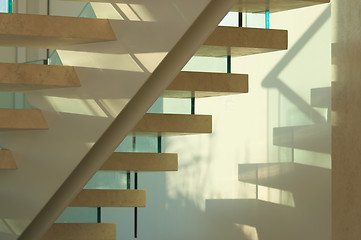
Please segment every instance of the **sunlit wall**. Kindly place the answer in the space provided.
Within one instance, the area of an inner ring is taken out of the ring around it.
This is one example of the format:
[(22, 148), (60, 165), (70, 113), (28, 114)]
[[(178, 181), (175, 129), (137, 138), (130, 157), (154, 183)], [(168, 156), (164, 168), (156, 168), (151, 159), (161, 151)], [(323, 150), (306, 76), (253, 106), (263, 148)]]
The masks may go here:
[[(196, 100), (196, 114), (213, 114), (213, 135), (170, 137), (165, 140), (164, 151), (179, 154), (179, 172), (163, 174), (145, 173), (140, 174), (140, 188), (147, 189), (147, 208), (139, 210), (138, 239), (222, 239), (272, 240), (289, 239), (297, 240), (310, 239), (331, 239), (331, 214), (330, 105), (330, 6), (325, 5), (284, 12), (271, 15), (271, 28), (289, 29), (289, 50), (236, 58), (232, 58), (232, 73), (249, 73), (250, 89), (249, 94), (201, 99)], [(225, 59), (197, 60), (193, 59), (186, 70), (226, 72)], [(131, 228), (126, 238), (132, 239), (132, 219), (125, 223)]]

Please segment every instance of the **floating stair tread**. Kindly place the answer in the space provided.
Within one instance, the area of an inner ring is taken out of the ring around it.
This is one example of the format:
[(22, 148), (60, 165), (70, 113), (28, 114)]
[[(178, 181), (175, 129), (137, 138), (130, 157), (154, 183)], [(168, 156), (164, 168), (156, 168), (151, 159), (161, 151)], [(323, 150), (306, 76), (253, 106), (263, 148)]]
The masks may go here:
[(136, 135), (147, 135), (147, 133), (156, 133), (159, 135), (170, 135), (187, 134), (212, 133), (212, 116), (208, 115), (201, 115), (179, 114), (163, 114), (147, 113), (139, 122), (133, 130)]
[(244, 74), (215, 73), (197, 72), (187, 72), (185, 71), (180, 73), (163, 94), (163, 97), (181, 98), (192, 97), (197, 97), (195, 98), (218, 96), (243, 93), (248, 93), (248, 75)]
[(109, 190), (87, 189), (83, 189), (79, 194), (73, 201), (69, 206), (74, 207), (145, 207), (146, 203), (146, 194), (145, 190)]
[(10, 150), (0, 150), (0, 170), (10, 170), (17, 169), (18, 167), (16, 163)]
[(280, 50), (286, 50), (288, 46), (288, 31), (286, 30), (265, 29), (255, 28), (223, 27), (217, 27), (217, 28), (200, 48), (195, 55), (200, 56), (220, 57), (229, 55), (234, 56), (241, 56), (268, 52)]
[(271, 12), (276, 12), (289, 10), (294, 9), (311, 6), (330, 2), (330, 0), (266, 0), (268, 1), (262, 0), (238, 0), (238, 1), (231, 11), (240, 12), (263, 12), (268, 10)]
[(73, 67), (67, 66), (42, 65), (32, 64), (4, 63), (0, 63), (0, 91), (20, 91), (40, 89), (54, 88), (59, 87), (79, 87), (80, 83), (78, 78)]
[(41, 111), (37, 109), (0, 109), (0, 130), (44, 130), (49, 128), (43, 116)]
[(112, 223), (55, 223), (49, 230), (41, 240), (116, 240), (116, 224)]
[(63, 46), (95, 42), (117, 40), (108, 20), (104, 19), (79, 18), (75, 17), (50, 16), (40, 15), (5, 13), (0, 13), (0, 45), (3, 46), (23, 47), (46, 48), (58, 48)]
[(178, 171), (178, 159), (177, 154), (163, 153), (148, 153), (126, 152), (114, 152), (111, 156), (101, 168), (100, 170), (125, 171)]

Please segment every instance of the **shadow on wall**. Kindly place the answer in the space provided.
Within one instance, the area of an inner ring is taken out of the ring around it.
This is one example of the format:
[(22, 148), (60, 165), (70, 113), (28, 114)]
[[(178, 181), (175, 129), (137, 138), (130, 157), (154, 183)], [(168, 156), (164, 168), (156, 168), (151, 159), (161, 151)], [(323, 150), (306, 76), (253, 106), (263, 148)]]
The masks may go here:
[[(279, 158), (283, 149), (289, 149), (285, 162), (250, 164), (239, 164), (238, 173), (238, 180), (255, 188), (255, 199), (206, 199), (206, 219), (212, 219), (210, 229), (215, 229), (210, 239), (221, 239), (223, 234), (217, 235), (216, 229), (222, 229), (221, 233), (227, 233), (229, 239), (261, 240), (286, 239), (300, 240), (307, 239), (331, 239), (331, 174), (330, 165), (331, 143), (331, 94), (330, 79), (321, 79), (321, 84), (326, 82), (326, 86), (312, 88), (315, 84), (310, 83), (310, 79), (306, 79), (303, 89), (296, 88), (293, 82), (300, 79), (288, 79), (282, 81), (282, 73), (300, 52), (330, 18), (330, 5), (325, 10), (266, 77), (261, 85), (275, 92), (278, 100), (277, 106), (269, 105), (269, 119), (277, 119), (276, 123), (268, 122), (270, 136), (269, 141), (270, 148), (277, 149)], [(305, 96), (310, 95), (310, 101), (305, 100)], [(272, 153), (269, 148), (269, 162)], [(320, 80), (313, 76), (315, 82)], [(313, 62), (316, 66), (321, 63)], [(301, 69), (305, 66), (297, 66)], [(275, 96), (269, 93), (269, 97)], [(295, 117), (300, 119), (294, 120)]]
[[(156, 176), (143, 173), (140, 181), (147, 190), (147, 208), (140, 210), (139, 230), (141, 239), (153, 240), (180, 239), (199, 240), (203, 239), (212, 240), (226, 239), (231, 240), (327, 240), (331, 239), (331, 199), (330, 140), (331, 136), (330, 115), (330, 96), (329, 79), (317, 79), (321, 74), (305, 80), (300, 84), (302, 88), (295, 84), (299, 79), (284, 78), (283, 71), (301, 54), (303, 50), (330, 18), (330, 6), (324, 11), (267, 76), (261, 85), (276, 94), (277, 104), (268, 105), (268, 119), (264, 119), (268, 127), (268, 159), (263, 163), (248, 163), (240, 164), (240, 157), (236, 157), (238, 169), (230, 169), (227, 165), (234, 167), (231, 159), (215, 159), (217, 133), (210, 136), (200, 136), (198, 142), (191, 140), (189, 144), (184, 139), (171, 141), (173, 152), (184, 152), (184, 144), (189, 147), (180, 160), (180, 170), (178, 177), (168, 177), (170, 173), (162, 173)], [(233, 198), (225, 198), (222, 193), (236, 192)], [(220, 194), (208, 190), (213, 187), (223, 188)], [(283, 149), (287, 150), (286, 157), (281, 157)], [(248, 196), (241, 196), (241, 191), (249, 192)], [(196, 152), (197, 156), (188, 156), (192, 152)], [(155, 186), (150, 186), (155, 182), (160, 183)], [(233, 186), (228, 186), (221, 183), (229, 183)], [(319, 62), (313, 63), (317, 67)], [(217, 175), (216, 171), (223, 171)], [(230, 179), (221, 179), (217, 176)], [(269, 121), (276, 118), (274, 122)]]

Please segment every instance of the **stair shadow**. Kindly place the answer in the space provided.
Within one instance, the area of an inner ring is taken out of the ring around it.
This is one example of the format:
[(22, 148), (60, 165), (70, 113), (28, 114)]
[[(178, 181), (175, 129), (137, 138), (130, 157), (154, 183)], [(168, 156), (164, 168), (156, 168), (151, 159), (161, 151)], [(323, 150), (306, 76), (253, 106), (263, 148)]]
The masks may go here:
[[(314, 212), (315, 208), (323, 207), (318, 205), (304, 208), (300, 207), (293, 208), (263, 201), (254, 199), (222, 199), (218, 200), (206, 200), (206, 208), (207, 216), (213, 220), (213, 225), (223, 229), (226, 232), (234, 233), (235, 234), (241, 232), (240, 226), (251, 226), (256, 229), (258, 237), (253, 239), (261, 240), (276, 239), (285, 239), (300, 240), (309, 239), (313, 240), (320, 239), (331, 239), (331, 235), (326, 238), (320, 233), (319, 228), (327, 227), (330, 223), (324, 221), (324, 216), (328, 211), (321, 211), (322, 209)], [(252, 238), (243, 238), (247, 240)], [(318, 223), (316, 226), (314, 222)]]
[[(296, 201), (298, 194), (301, 198), (304, 194), (307, 200), (307, 194), (315, 196), (327, 194), (327, 191), (322, 190), (321, 186), (330, 180), (330, 176), (331, 170), (319, 167), (311, 166), (295, 163), (262, 163), (258, 164), (239, 164), (238, 169), (238, 181), (279, 189), (286, 190), (292, 192)], [(295, 202), (296, 206), (297, 208), (297, 202)]]
[(306, 150), (314, 152), (326, 153), (331, 154), (331, 124), (316, 124), (312, 125), (298, 126), (283, 127), (273, 128), (273, 145), (282, 147), (286, 147)]

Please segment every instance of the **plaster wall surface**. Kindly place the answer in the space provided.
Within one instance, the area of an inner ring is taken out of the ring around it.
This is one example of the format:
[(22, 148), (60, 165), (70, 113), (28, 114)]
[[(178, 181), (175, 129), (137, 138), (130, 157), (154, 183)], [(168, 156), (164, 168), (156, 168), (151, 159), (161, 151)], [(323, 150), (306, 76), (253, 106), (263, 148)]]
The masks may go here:
[[(331, 239), (331, 137), (330, 112), (331, 46), (331, 10), (329, 4), (279, 13), (271, 15), (271, 28), (289, 29), (289, 50), (232, 59), (232, 73), (249, 73), (250, 89), (249, 94), (200, 99), (196, 101), (196, 114), (213, 114), (213, 134), (192, 136), (170, 137), (163, 140), (163, 150), (172, 153), (179, 152), (179, 171), (168, 173), (139, 173), (139, 189), (147, 189), (147, 208), (138, 210), (138, 239), (154, 240), (167, 239), (214, 239), (275, 240), (286, 239), (301, 240), (308, 239), (327, 240)], [(134, 216), (133, 209), (103, 209), (103, 221), (118, 221), (118, 239), (134, 239)], [(187, 66), (186, 70), (226, 72), (225, 59), (207, 60), (200, 58)], [(316, 105), (313, 97), (319, 88), (321, 92), (316, 97), (322, 100), (322, 105)], [(164, 99), (164, 112), (169, 107)]]

